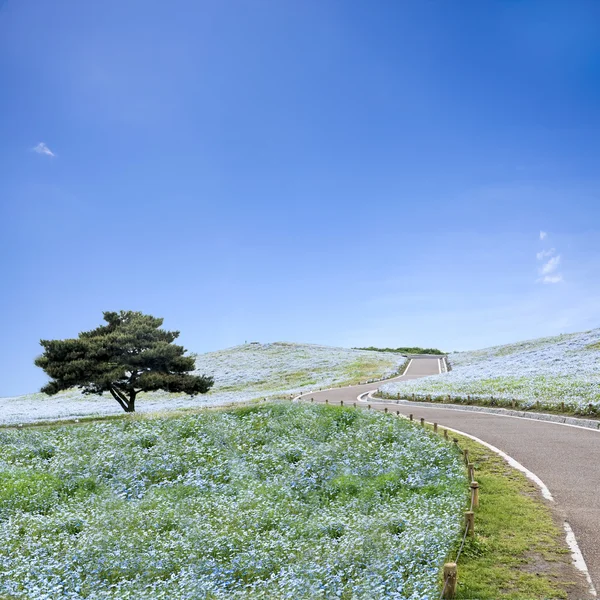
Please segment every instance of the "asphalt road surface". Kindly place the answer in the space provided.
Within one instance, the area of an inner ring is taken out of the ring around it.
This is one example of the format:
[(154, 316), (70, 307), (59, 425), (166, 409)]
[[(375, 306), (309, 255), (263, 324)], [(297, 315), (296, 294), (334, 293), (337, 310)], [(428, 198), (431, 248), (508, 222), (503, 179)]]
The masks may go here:
[[(460, 410), (438, 408), (425, 405), (411, 406), (393, 403), (394, 409), (406, 415), (413, 413), (416, 420), (422, 417), (427, 421), (450, 427), (475, 436), (495, 446), (515, 459), (539, 477), (546, 484), (554, 498), (557, 510), (572, 527), (596, 589), (600, 591), (600, 431), (578, 428), (555, 423)], [(335, 403), (352, 403), (361, 394), (377, 388), (379, 383), (362, 385), (304, 394), (304, 398), (313, 396), (315, 401)], [(414, 358), (405, 375), (390, 381), (413, 379), (440, 373), (439, 359), (434, 358)], [(391, 401), (369, 401), (373, 409), (382, 409), (386, 406), (390, 407)]]

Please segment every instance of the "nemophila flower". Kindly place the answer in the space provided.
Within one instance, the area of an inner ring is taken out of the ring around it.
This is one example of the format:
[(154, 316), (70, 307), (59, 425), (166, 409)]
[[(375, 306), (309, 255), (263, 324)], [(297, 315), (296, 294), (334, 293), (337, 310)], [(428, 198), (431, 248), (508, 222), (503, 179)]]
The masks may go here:
[(557, 403), (564, 403), (566, 408), (581, 414), (600, 414), (600, 328), (588, 332), (541, 339), (477, 351), (449, 354), (452, 371), (439, 375), (411, 381), (390, 383), (380, 386), (380, 392), (394, 397), (398, 394), (439, 397), (450, 395), (464, 400), (468, 397), (493, 405), (506, 406), (514, 399), (518, 401), (521, 408), (555, 408)]
[[(287, 404), (175, 418), (35, 430), (7, 430), (0, 434), (3, 458), (0, 473), (4, 484), (0, 496), (0, 593), (16, 598), (168, 599), (217, 598), (435, 598), (439, 568), (459, 532), (466, 488), (463, 467), (457, 455), (442, 440), (391, 416), (311, 405)], [(25, 504), (18, 492), (25, 481), (31, 493)], [(51, 444), (53, 453), (38, 452)]]
[[(171, 395), (160, 392), (140, 394), (136, 411), (147, 412), (220, 405), (251, 400), (268, 396), (287, 396), (312, 389), (325, 388), (343, 382), (360, 379), (387, 377), (395, 373), (404, 361), (402, 356), (393, 354), (322, 346), (285, 343), (248, 344), (220, 351), (195, 356), (196, 368), (195, 374), (206, 374), (214, 377), (215, 383), (209, 393), (192, 398), (184, 395)], [(84, 396), (77, 391), (58, 394), (50, 398), (42, 394), (33, 394), (12, 398), (0, 398), (0, 423), (24, 423), (45, 420), (65, 419), (82, 416), (119, 414), (121, 410), (111, 397), (93, 396)]]

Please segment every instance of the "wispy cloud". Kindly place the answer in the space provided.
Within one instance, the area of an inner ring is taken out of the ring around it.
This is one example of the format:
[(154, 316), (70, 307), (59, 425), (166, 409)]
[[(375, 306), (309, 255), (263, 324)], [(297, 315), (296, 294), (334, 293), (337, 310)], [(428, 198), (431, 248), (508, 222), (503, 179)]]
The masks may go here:
[(538, 260), (543, 260), (548, 257), (554, 255), (555, 251), (555, 249), (553, 248), (548, 250), (543, 250), (539, 252), (535, 255)]
[(538, 279), (538, 283), (539, 282), (546, 284), (554, 284), (559, 283), (563, 281), (563, 277), (561, 273), (554, 275), (545, 275), (545, 276)]
[[(561, 262), (561, 255), (556, 253), (555, 248), (541, 250), (535, 254), (538, 261), (545, 261), (539, 269), (538, 268), (539, 277), (536, 281), (539, 283), (548, 284), (556, 284), (563, 281), (563, 277), (561, 273), (557, 272), (559, 266)], [(543, 240), (547, 238), (548, 233), (540, 230), (540, 240)]]
[(541, 267), (540, 272), (543, 275), (547, 275), (556, 271), (560, 262), (561, 257), (562, 256), (558, 255), (551, 258)]
[(45, 155), (51, 157), (55, 157), (55, 155), (44, 142), (40, 142), (31, 150), (39, 154)]

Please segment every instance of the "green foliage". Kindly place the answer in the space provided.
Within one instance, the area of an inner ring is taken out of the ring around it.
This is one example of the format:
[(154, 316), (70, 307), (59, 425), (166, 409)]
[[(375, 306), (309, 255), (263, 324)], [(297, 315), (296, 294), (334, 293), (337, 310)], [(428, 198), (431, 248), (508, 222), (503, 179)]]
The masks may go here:
[(45, 352), (35, 360), (35, 364), (44, 370), (51, 380), (41, 391), (49, 395), (78, 386), (85, 394), (101, 394), (108, 391), (126, 412), (133, 412), (135, 408), (135, 398), (139, 392), (162, 390), (175, 393), (181, 392), (193, 395), (207, 392), (214, 383), (211, 377), (190, 375), (196, 366), (193, 357), (183, 355), (187, 351), (181, 346), (173, 344), (180, 332), (161, 329), (163, 319), (133, 311), (103, 312), (107, 325), (102, 325), (93, 330), (80, 333), (78, 338), (62, 340), (40, 340)]
[(380, 352), (385, 352), (407, 354), (423, 354), (444, 355), (445, 353), (438, 349), (432, 348), (410, 347), (386, 348), (381, 348), (371, 346), (367, 347), (354, 348), (360, 350), (364, 350)]

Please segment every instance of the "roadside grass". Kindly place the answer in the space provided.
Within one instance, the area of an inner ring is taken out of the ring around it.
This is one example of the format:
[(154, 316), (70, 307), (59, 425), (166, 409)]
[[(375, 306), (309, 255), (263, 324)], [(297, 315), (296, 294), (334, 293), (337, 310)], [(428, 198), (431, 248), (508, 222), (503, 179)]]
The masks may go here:
[[(451, 436), (457, 438), (461, 447), (469, 450), (469, 456), (475, 467), (475, 477), (479, 485), (479, 507), (475, 509), (475, 538), (467, 538), (458, 566), (458, 585), (456, 598), (488, 600), (522, 600), (567, 598), (574, 587), (582, 583), (574, 581), (575, 572), (570, 561), (570, 553), (564, 541), (564, 532), (556, 521), (547, 502), (543, 499), (537, 487), (520, 472), (510, 466), (499, 456), (482, 445), (450, 431)], [(456, 555), (456, 547), (449, 557), (453, 560)]]

